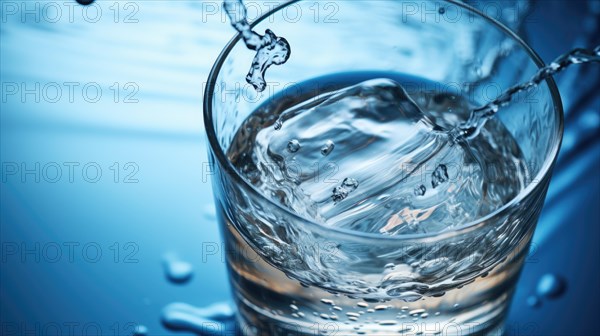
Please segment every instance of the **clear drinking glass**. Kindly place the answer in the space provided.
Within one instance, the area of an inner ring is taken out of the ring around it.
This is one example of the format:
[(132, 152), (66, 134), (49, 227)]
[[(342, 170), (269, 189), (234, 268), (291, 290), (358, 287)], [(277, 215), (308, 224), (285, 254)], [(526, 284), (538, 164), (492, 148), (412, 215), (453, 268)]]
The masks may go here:
[(219, 219), (226, 245), (228, 265), (241, 333), (248, 335), (352, 335), (436, 334), (451, 335), (501, 333), (508, 306), (543, 204), (553, 165), (561, 143), (563, 122), (561, 101), (552, 78), (500, 111), (497, 116), (517, 142), (529, 167), (529, 183), (515, 198), (490, 214), (442, 233), (387, 236), (326, 227), (302, 218), (264, 197), (238, 174), (226, 155), (235, 132), (257, 107), (292, 84), (328, 74), (359, 70), (405, 73), (459, 88), (475, 102), (486, 102), (504, 89), (531, 76), (544, 63), (525, 43), (500, 23), (462, 3), (451, 1), (340, 1), (336, 2), (290, 1), (272, 10), (252, 23), (256, 31), (263, 32), (268, 28), (289, 41), (292, 51), (290, 61), (267, 71), (268, 89), (258, 94), (244, 80), (254, 56), (237, 35), (224, 49), (211, 72), (204, 96), (204, 120), (210, 147), (210, 161), (213, 166), (213, 187)]

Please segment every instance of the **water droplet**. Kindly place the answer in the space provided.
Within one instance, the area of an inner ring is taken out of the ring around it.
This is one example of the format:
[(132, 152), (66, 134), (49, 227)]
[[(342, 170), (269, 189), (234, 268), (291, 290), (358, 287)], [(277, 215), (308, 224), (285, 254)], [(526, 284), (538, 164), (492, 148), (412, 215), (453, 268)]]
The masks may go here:
[(445, 14), (446, 10), (445, 7), (440, 7), (438, 11), (440, 15), (441, 15)]
[(325, 304), (332, 305), (334, 305), (334, 301), (327, 299), (321, 299), (321, 302)]
[(333, 309), (339, 311), (343, 311), (343, 308), (339, 306), (333, 306)]
[(86, 6), (91, 4), (95, 1), (93, 0), (75, 0), (81, 5), (82, 5)]
[(192, 278), (193, 274), (193, 266), (189, 263), (180, 259), (177, 255), (170, 253), (164, 256), (163, 264), (166, 276), (169, 281), (176, 284), (182, 284), (188, 282)]
[(327, 140), (326, 144), (321, 148), (321, 154), (324, 156), (328, 156), (333, 150), (335, 146), (334, 142), (330, 140)]
[(561, 296), (565, 292), (566, 288), (566, 281), (561, 277), (557, 275), (553, 274), (546, 274), (540, 278), (537, 287), (537, 294), (542, 297), (553, 298), (557, 298)]
[(133, 336), (144, 336), (148, 335), (148, 329), (146, 326), (139, 324), (138, 325), (137, 324), (133, 330), (132, 335)]
[(437, 166), (435, 170), (432, 174), (432, 187), (434, 188), (438, 187), (441, 183), (447, 182), (449, 178), (446, 165), (442, 164), (441, 164)]
[(148, 333), (148, 329), (146, 326), (142, 325), (137, 325), (134, 329), (132, 333), (132, 336), (146, 336)]
[(424, 185), (420, 185), (416, 187), (415, 187), (414, 191), (414, 195), (417, 196), (424, 196), (426, 192), (426, 187)]
[(301, 145), (299, 141), (295, 139), (291, 140), (290, 140), (287, 146), (288, 151), (291, 153), (296, 153), (301, 147)]
[(356, 317), (356, 318), (360, 317), (360, 314), (352, 312), (348, 312), (345, 314), (349, 317)]
[(297, 306), (293, 304), (292, 305), (291, 303), (290, 308), (295, 311), (299, 310)]
[(359, 302), (358, 301), (357, 306), (362, 308), (366, 308), (370, 305), (368, 303), (364, 302)]
[(199, 308), (183, 303), (172, 303), (163, 308), (161, 315), (161, 321), (166, 328), (173, 330), (187, 331), (198, 334), (206, 334), (213, 333), (217, 327), (217, 330), (225, 330), (225, 323), (232, 323), (234, 319), (234, 311), (231, 304), (224, 302), (220, 302), (204, 308)]
[(533, 295), (527, 298), (527, 305), (533, 308), (539, 307), (541, 305), (541, 301), (540, 300), (537, 296)]
[(329, 318), (330, 317), (326, 314), (320, 314), (320, 317), (323, 319), (328, 320)]
[(384, 268), (387, 269), (393, 269), (395, 268), (395, 264), (393, 263), (389, 263), (385, 265)]

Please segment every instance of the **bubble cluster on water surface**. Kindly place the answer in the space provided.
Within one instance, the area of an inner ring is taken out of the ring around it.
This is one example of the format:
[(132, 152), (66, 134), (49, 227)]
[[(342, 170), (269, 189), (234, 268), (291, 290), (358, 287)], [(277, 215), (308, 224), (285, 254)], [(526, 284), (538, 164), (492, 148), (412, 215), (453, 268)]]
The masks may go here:
[(432, 188), (436, 188), (443, 183), (447, 182), (449, 179), (448, 170), (446, 165), (442, 164), (441, 164), (436, 167), (436, 168), (432, 174)]
[[(380, 303), (371, 303), (364, 301), (359, 301), (352, 304), (344, 303), (342, 308), (336, 304), (336, 300), (328, 299), (321, 299), (324, 308), (313, 307), (309, 308), (300, 306), (294, 300), (289, 306), (288, 314), (294, 318), (301, 320), (306, 319), (308, 314), (308, 319), (319, 319), (328, 324), (338, 323), (351, 326), (353, 333), (361, 335), (389, 330), (389, 327), (397, 326), (401, 328), (397, 332), (415, 335), (425, 334), (432, 335), (441, 334), (445, 325), (442, 321), (453, 323), (453, 318), (444, 318), (441, 311), (423, 308), (410, 308), (406, 306), (399, 307), (392, 304)], [(446, 307), (447, 311), (460, 305), (456, 304)], [(327, 334), (327, 331), (321, 331), (321, 334)], [(339, 325), (335, 329), (340, 332)]]
[(350, 193), (357, 189), (359, 184), (358, 181), (352, 178), (345, 178), (340, 186), (334, 188), (333, 191), (332, 200), (335, 202), (339, 202), (347, 198)]
[(427, 188), (423, 185), (422, 184), (416, 187), (415, 187), (414, 191), (414, 195), (417, 196), (424, 196), (426, 192)]

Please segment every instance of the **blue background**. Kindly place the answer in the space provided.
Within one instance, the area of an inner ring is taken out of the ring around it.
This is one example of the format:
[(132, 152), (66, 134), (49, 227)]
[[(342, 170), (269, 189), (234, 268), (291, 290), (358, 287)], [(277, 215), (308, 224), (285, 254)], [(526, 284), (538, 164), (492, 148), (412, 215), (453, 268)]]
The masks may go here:
[[(207, 158), (201, 106), (203, 86), (213, 61), (233, 33), (215, 1), (98, 1), (101, 13), (64, 2), (2, 1), (0, 71), (2, 90), (0, 118), (2, 175), (1, 190), (0, 330), (2, 334), (53, 333), (56, 328), (63, 334), (93, 334), (99, 327), (103, 335), (126, 335), (136, 323), (147, 326), (151, 335), (172, 334), (160, 324), (160, 310), (167, 304), (178, 300), (200, 306), (230, 298), (218, 228), (215, 221), (209, 177), (205, 172)], [(566, 110), (566, 130), (562, 149), (538, 228), (515, 296), (507, 326), (509, 335), (586, 335), (596, 333), (599, 313), (600, 217), (600, 65), (588, 65), (569, 70), (557, 78)], [(530, 2), (532, 9), (519, 32), (547, 62), (572, 47), (600, 45), (600, 1), (541, 1)], [(567, 292), (561, 297), (533, 308), (526, 303), (541, 276), (547, 273), (556, 273), (567, 279)], [(172, 251), (195, 266), (194, 278), (183, 286), (167, 282), (161, 263), (164, 254)], [(67, 86), (77, 82), (71, 97)], [(487, 2), (473, 2), (474, 6), (484, 7)], [(56, 177), (56, 166), (61, 167), (61, 177)], [(23, 169), (35, 170), (23, 176)], [(70, 177), (68, 164), (75, 169)]]

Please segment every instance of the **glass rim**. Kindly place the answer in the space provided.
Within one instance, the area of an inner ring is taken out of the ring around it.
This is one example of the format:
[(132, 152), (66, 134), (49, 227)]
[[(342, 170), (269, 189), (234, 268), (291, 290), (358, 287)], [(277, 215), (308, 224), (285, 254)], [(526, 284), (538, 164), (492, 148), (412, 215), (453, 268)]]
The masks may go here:
[[(446, 231), (411, 234), (404, 234), (391, 236), (357, 231), (335, 227), (329, 227), (307, 218), (301, 216), (280, 204), (269, 199), (243, 178), (227, 157), (218, 140), (214, 127), (211, 104), (214, 96), (214, 90), (218, 76), (225, 61), (232, 50), (242, 38), (239, 32), (229, 41), (216, 60), (209, 74), (203, 97), (203, 117), (210, 148), (218, 161), (226, 170), (233, 179), (251, 193), (279, 209), (293, 218), (309, 224), (317, 229), (338, 234), (351, 239), (373, 239), (391, 241), (398, 241), (432, 239), (444, 239), (466, 233), (484, 226), (494, 218), (504, 213), (527, 197), (551, 174), (551, 170), (557, 158), (561, 146), (564, 127), (564, 115), (561, 97), (553, 77), (549, 77), (545, 81), (548, 87), (558, 123), (555, 135), (558, 140), (548, 154), (540, 170), (532, 181), (539, 181), (535, 183), (530, 183), (513, 198), (492, 212), (475, 220), (463, 223)], [(442, 0), (472, 12), (498, 28), (521, 47), (539, 69), (546, 65), (536, 52), (514, 32), (496, 19), (492, 18), (475, 8), (457, 0)], [(280, 10), (292, 4), (304, 0), (289, 0), (268, 11), (249, 25), (253, 28), (264, 20)]]

